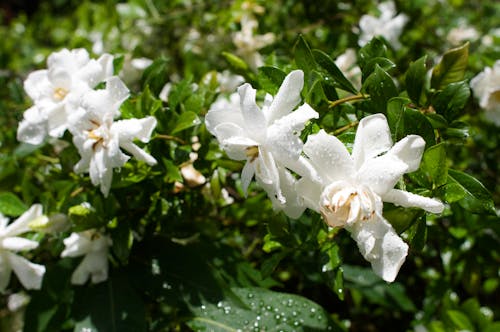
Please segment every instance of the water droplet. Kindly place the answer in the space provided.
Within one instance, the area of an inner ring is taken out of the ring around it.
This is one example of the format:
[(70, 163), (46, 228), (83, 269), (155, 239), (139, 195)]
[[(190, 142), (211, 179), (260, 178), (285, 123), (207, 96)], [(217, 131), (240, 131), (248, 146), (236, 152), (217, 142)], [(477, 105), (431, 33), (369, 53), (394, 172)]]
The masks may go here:
[(162, 285), (162, 288), (169, 290), (172, 289), (172, 286), (166, 282), (165, 281)]
[(223, 302), (221, 301), (220, 301), (217, 303), (217, 307), (220, 308), (224, 307), (223, 306)]
[(281, 317), (278, 313), (277, 316), (276, 314), (274, 318), (277, 320), (280, 320), (281, 318)]
[(254, 294), (250, 293), (246, 295), (248, 296), (247, 297), (250, 299), (254, 297)]
[(297, 316), (297, 312), (295, 311), (293, 311), (292, 314), (293, 317), (296, 317)]
[(310, 309), (311, 313), (315, 313), (316, 311), (316, 309), (314, 308), (312, 308)]
[(271, 311), (273, 308), (272, 307), (268, 305), (268, 306), (265, 307), (266, 310)]
[(293, 324), (294, 326), (298, 326), (301, 324), (297, 321), (294, 321)]
[(244, 325), (248, 325), (249, 323), (248, 319), (247, 321), (246, 319), (244, 322)]
[(201, 308), (202, 310), (206, 310), (206, 306), (204, 305), (202, 305)]

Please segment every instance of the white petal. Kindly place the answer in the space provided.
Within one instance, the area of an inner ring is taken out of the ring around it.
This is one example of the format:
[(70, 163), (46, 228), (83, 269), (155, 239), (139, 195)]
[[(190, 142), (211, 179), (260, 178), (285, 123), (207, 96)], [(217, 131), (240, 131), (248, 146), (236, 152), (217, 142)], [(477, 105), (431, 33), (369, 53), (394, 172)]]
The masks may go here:
[(129, 90), (121, 79), (117, 76), (112, 76), (106, 80), (106, 91), (108, 92), (111, 99), (115, 104), (120, 105), (129, 97)]
[(272, 153), (263, 148), (259, 148), (259, 156), (254, 161), (255, 176), (257, 181), (259, 181), (269, 186), (270, 190), (268, 191), (268, 195), (271, 191), (270, 195), (274, 196), (283, 203), (286, 201), (281, 191), (280, 186), (280, 181), (278, 169)]
[(408, 165), (395, 156), (388, 154), (387, 154), (371, 159), (364, 163), (357, 173), (357, 181), (367, 186), (368, 187), (380, 196), (385, 195), (389, 190), (393, 189), (395, 185), (404, 173), (406, 173), (408, 169)]
[(24, 142), (30, 144), (37, 145), (42, 143), (47, 135), (47, 124), (46, 117), (42, 111), (38, 107), (34, 106), (25, 111), (23, 120), (19, 124), (17, 132), (17, 141)]
[(72, 79), (69, 72), (64, 69), (65, 68), (56, 67), (48, 70), (48, 76), (49, 80), (55, 88), (63, 88), (69, 91), (71, 90), (72, 84)]
[(320, 210), (320, 199), (322, 191), (322, 184), (316, 181), (313, 181), (307, 178), (302, 178), (297, 181), (295, 188), (298, 194), (303, 200), (306, 207), (317, 212), (321, 211)]
[(409, 135), (404, 138), (398, 142), (390, 149), (388, 153), (396, 156), (402, 161), (408, 165), (407, 173), (411, 172), (416, 171), (419, 167), (421, 160), (425, 147), (425, 141), (420, 136), (416, 135)]
[(43, 277), (46, 271), (45, 266), (33, 263), (22, 257), (8, 252), (6, 254), (11, 265), (12, 269), (16, 275), (23, 286), (27, 289), (40, 289), (42, 284)]
[(39, 246), (38, 242), (30, 240), (25, 238), (19, 237), (7, 237), (0, 241), (1, 247), (8, 250), (17, 251), (30, 250), (35, 248)]
[(58, 138), (63, 136), (64, 133), (68, 127), (68, 118), (66, 108), (71, 108), (71, 106), (67, 104), (61, 104), (54, 107), (48, 112), (47, 117), (47, 129), (50, 136)]
[(12, 223), (5, 228), (1, 234), (5, 237), (9, 236), (14, 236), (30, 231), (31, 229), (29, 226), (30, 222), (42, 215), (43, 208), (41, 204), (34, 204), (26, 211)]
[(389, 127), (386, 119), (384, 115), (379, 113), (363, 118), (360, 122), (356, 134), (352, 152), (352, 157), (354, 161), (355, 168), (359, 169), (364, 162), (369, 159), (377, 156), (389, 150), (393, 144)]
[(418, 195), (406, 191), (395, 189), (393, 189), (388, 192), (382, 197), (383, 201), (392, 203), (399, 206), (406, 207), (416, 207), (421, 208), (429, 212), (434, 213), (440, 213), (444, 210), (444, 206), (442, 202), (434, 198), (431, 198)]
[(215, 135), (215, 128), (219, 125), (223, 123), (230, 123), (234, 124), (239, 127), (244, 128), (244, 122), (243, 117), (241, 111), (240, 101), (240, 97), (238, 93), (234, 93), (230, 95), (230, 101), (225, 98), (218, 98), (211, 106), (208, 112), (205, 117), (205, 124), (209, 132)]
[(92, 252), (86, 255), (82, 261), (76, 269), (72, 275), (71, 282), (72, 284), (81, 285), (85, 283), (91, 275), (92, 279), (92, 283), (97, 283), (106, 280), (108, 275), (108, 267), (107, 250), (103, 251)]
[(289, 217), (295, 219), (299, 218), (302, 214), (306, 208), (304, 205), (303, 200), (299, 195), (297, 191), (295, 186), (297, 182), (291, 173), (283, 167), (278, 167), (279, 175), (279, 179), (280, 189), (285, 199), (285, 202), (280, 201), (274, 194), (275, 189), (272, 186), (261, 183), (259, 183), (264, 189), (267, 193), (272, 202), (274, 210), (280, 211), (281, 210)]
[(359, 250), (365, 259), (370, 262), (374, 272), (383, 279), (388, 282), (393, 282), (398, 274), (400, 268), (404, 262), (408, 252), (408, 246), (395, 232), (391, 225), (382, 217), (377, 214), (372, 220), (363, 222), (358, 222), (353, 226), (348, 228), (353, 239), (357, 242)]
[(129, 142), (125, 142), (120, 145), (123, 149), (124, 149), (129, 152), (137, 159), (145, 162), (149, 165), (151, 166), (157, 164), (157, 163), (156, 159), (139, 147), (133, 143)]
[(84, 255), (90, 251), (92, 242), (89, 236), (85, 236), (85, 232), (81, 233), (73, 233), (68, 237), (63, 240), (64, 244), (65, 244), (65, 248), (61, 254), (61, 257), (76, 257)]
[(267, 120), (269, 124), (273, 123), (276, 120), (288, 114), (297, 106), (300, 101), (301, 97), (300, 95), (303, 87), (304, 77), (302, 70), (294, 70), (286, 76), (281, 86), (267, 112)]
[(353, 163), (351, 158), (345, 146), (335, 137), (327, 134), (324, 130), (320, 130), (317, 134), (309, 135), (308, 139), (304, 146), (304, 152), (309, 158), (324, 182), (329, 183), (339, 180), (345, 180), (352, 177), (354, 172)]
[(156, 118), (152, 116), (148, 116), (148, 117), (140, 119), (132, 119), (120, 120), (113, 123), (110, 130), (118, 134), (120, 144), (125, 141), (131, 141), (134, 139), (138, 139), (143, 143), (149, 142), (152, 132), (156, 126), (157, 122)]
[(32, 100), (36, 101), (42, 98), (51, 88), (50, 83), (48, 79), (48, 70), (38, 70), (29, 74), (24, 83), (24, 89), (29, 96)]
[(272, 150), (277, 160), (286, 165), (289, 160), (296, 160), (302, 152), (303, 144), (299, 137), (300, 133), (304, 128), (306, 122), (312, 118), (318, 118), (318, 113), (311, 108), (308, 104), (304, 104), (295, 111), (276, 120), (267, 130), (267, 141), (266, 145)]
[(247, 161), (244, 166), (242, 170), (241, 176), (242, 188), (244, 194), (247, 195), (248, 188), (253, 177), (255, 173), (254, 165), (253, 162)]
[(263, 112), (260, 110), (255, 101), (256, 90), (252, 88), (250, 84), (246, 83), (238, 88), (238, 92), (240, 95), (240, 104), (243, 117), (244, 121), (244, 125), (248, 136), (253, 139), (260, 142), (264, 142), (266, 138), (267, 123)]
[(99, 80), (99, 82), (104, 80), (112, 76), (114, 70), (113, 66), (113, 62), (114, 58), (113, 55), (105, 53), (98, 58), (97, 61), (101, 66), (102, 70), (102, 76)]

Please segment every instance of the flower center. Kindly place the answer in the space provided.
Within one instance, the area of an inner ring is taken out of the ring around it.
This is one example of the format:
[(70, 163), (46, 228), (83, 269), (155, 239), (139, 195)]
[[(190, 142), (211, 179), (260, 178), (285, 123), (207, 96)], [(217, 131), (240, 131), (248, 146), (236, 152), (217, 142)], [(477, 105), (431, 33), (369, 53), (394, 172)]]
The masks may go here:
[(55, 100), (60, 101), (64, 99), (68, 93), (69, 91), (66, 89), (59, 87), (54, 90), (53, 97)]
[(382, 202), (379, 196), (371, 191), (371, 189), (363, 185), (353, 185), (345, 181), (336, 181), (325, 188), (322, 193), (320, 199), (320, 211), (326, 223), (331, 227), (339, 227), (350, 226), (359, 221), (369, 221), (377, 212), (381, 212), (382, 208)]
[(248, 159), (249, 157), (250, 162), (253, 162), (259, 155), (259, 151), (258, 146), (250, 146), (245, 149), (245, 153), (247, 157)]
[(108, 136), (107, 136), (105, 131), (103, 130), (102, 126), (99, 122), (94, 120), (90, 120), (91, 123), (93, 127), (94, 128), (87, 131), (87, 138), (96, 141), (92, 144), (92, 148), (94, 151), (100, 146), (105, 146), (106, 141)]

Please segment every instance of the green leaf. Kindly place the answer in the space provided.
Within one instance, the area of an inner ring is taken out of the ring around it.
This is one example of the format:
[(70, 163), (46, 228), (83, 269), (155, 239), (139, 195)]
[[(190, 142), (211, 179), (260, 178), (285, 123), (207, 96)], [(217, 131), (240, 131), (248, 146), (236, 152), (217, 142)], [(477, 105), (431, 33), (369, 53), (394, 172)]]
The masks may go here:
[(461, 190), (464, 196), (458, 202), (463, 208), (473, 213), (478, 213), (495, 214), (494, 203), (490, 193), (488, 191), (477, 179), (465, 173), (452, 169), (448, 169), (448, 185), (451, 184), (454, 191)]
[(19, 216), (29, 208), (14, 194), (9, 192), (2, 192), (0, 195), (0, 213), (9, 216), (15, 217)]
[(312, 52), (314, 59), (319, 66), (328, 74), (328, 83), (332, 83), (340, 88), (351, 93), (356, 94), (359, 92), (354, 87), (350, 81), (345, 77), (341, 71), (337, 66), (330, 56), (323, 52), (315, 49)]
[(468, 53), (469, 43), (467, 42), (462, 46), (446, 51), (439, 64), (434, 67), (431, 78), (431, 88), (440, 90), (446, 87), (448, 84), (457, 82), (463, 80), (468, 61)]
[(371, 75), (367, 78), (363, 84), (362, 90), (365, 90), (370, 96), (370, 98), (374, 105), (374, 112), (386, 113), (388, 100), (393, 97), (397, 96), (397, 89), (391, 77), (376, 63), (375, 69)]
[(460, 81), (462, 82), (451, 83), (448, 85), (440, 92), (434, 97), (432, 103), (437, 113), (443, 115), (445, 119), (451, 122), (460, 115), (460, 111), (463, 110), (470, 96), (470, 90), (469, 86), (466, 81)]
[(250, 69), (248, 65), (244, 60), (237, 56), (231, 53), (227, 52), (222, 52), (222, 55), (228, 63), (233, 71), (238, 74), (244, 75), (245, 76), (248, 72)]
[(181, 114), (177, 120), (176, 124), (173, 130), (172, 129), (172, 134), (174, 134), (183, 130), (199, 125), (201, 121), (197, 115), (197, 114), (191, 111), (186, 111)]
[(363, 70), (370, 60), (379, 57), (386, 57), (387, 52), (387, 48), (385, 44), (380, 38), (374, 38), (359, 50), (359, 55), (358, 60), (360, 68)]
[[(294, 47), (294, 57), (297, 67), (303, 70), (305, 74), (306, 79), (311, 71), (315, 69), (315, 65), (314, 58), (308, 44), (301, 34)], [(307, 79), (306, 82), (307, 84)]]
[(397, 97), (390, 100), (387, 106), (387, 117), (389, 125), (390, 126), (394, 141), (398, 141), (408, 135), (413, 134), (421, 136), (426, 142), (426, 146), (429, 147), (435, 144), (435, 138), (434, 129), (426, 116), (417, 110), (407, 107), (409, 100), (405, 98)]
[(424, 90), (425, 90), (426, 76), (427, 71), (426, 66), (427, 56), (424, 56), (419, 59), (411, 63), (407, 72), (406, 71), (405, 79), (406, 87), (408, 95), (413, 102), (417, 105), (420, 105), (421, 96)]
[(236, 295), (238, 302), (225, 299), (216, 303), (202, 300), (201, 306), (191, 308), (195, 316), (188, 321), (188, 326), (195, 331), (233, 331), (250, 330), (256, 328), (260, 331), (293, 331), (324, 331), (328, 330), (335, 331), (341, 331), (340, 327), (331, 321), (324, 309), (317, 304), (303, 297), (291, 294), (276, 292), (260, 288), (250, 287), (246, 288), (231, 288), (232, 292)]
[(148, 67), (144, 71), (142, 77), (141, 84), (144, 88), (145, 85), (149, 86), (154, 95), (158, 96), (164, 86), (169, 79), (168, 75), (169, 63), (168, 59), (162, 58), (158, 58)]
[(270, 95), (275, 95), (279, 89), (282, 83), (286, 76), (286, 73), (279, 69), (275, 67), (265, 66), (258, 68), (258, 77), (260, 85), (266, 92), (272, 94)]
[(390, 60), (384, 57), (374, 57), (376, 58), (369, 59), (363, 68), (362, 73), (362, 77), (367, 77), (375, 70), (375, 66), (377, 65), (381, 67), (384, 71), (389, 71), (397, 66)]
[(105, 282), (89, 287), (80, 288), (76, 290), (74, 305), (75, 331), (98, 331), (121, 332), (137, 332), (146, 331), (145, 307), (142, 300), (131, 286), (124, 275), (116, 275), (111, 277)]
[(451, 321), (454, 325), (457, 328), (462, 331), (475, 331), (475, 329), (472, 323), (471, 323), (466, 315), (460, 311), (456, 310), (448, 310), (447, 312), (447, 316)]
[(446, 184), (448, 175), (448, 169), (446, 161), (446, 147), (445, 143), (442, 143), (429, 147), (425, 152), (422, 158), (420, 169), (427, 177), (429, 181), (433, 184), (433, 188), (436, 188)]
[(424, 248), (426, 243), (427, 237), (427, 228), (425, 215), (417, 220), (417, 222), (412, 225), (409, 230), (409, 236), (411, 248), (417, 252), (421, 252)]

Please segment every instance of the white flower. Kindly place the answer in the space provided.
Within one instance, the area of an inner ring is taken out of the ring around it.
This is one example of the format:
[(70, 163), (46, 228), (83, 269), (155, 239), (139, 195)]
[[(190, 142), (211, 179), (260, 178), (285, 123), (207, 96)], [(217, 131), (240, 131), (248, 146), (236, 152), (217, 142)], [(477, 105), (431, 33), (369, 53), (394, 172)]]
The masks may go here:
[(497, 60), (491, 68), (487, 67), (480, 73), (471, 80), (470, 84), (474, 94), (479, 100), (479, 106), (485, 110), (485, 117), (496, 124), (498, 126), (500, 126), (500, 60)]
[(0, 214), (0, 293), (5, 290), (10, 280), (10, 275), (13, 270), (21, 284), (27, 289), (41, 289), (42, 281), (46, 269), (43, 265), (35, 264), (20, 256), (11, 251), (17, 251), (30, 250), (38, 247), (38, 242), (17, 236), (23, 233), (31, 231), (29, 224), (37, 219), (44, 218), (42, 214), (42, 206), (39, 204), (35, 204), (12, 223), (7, 226), (8, 219)]
[(87, 230), (87, 231), (76, 233), (72, 233), (68, 238), (64, 239), (65, 248), (60, 257), (74, 257), (85, 256), (72, 275), (71, 280), (71, 284), (81, 285), (85, 284), (90, 276), (92, 283), (98, 283), (107, 280), (108, 276), (108, 252), (109, 248), (112, 244), (112, 240), (107, 236), (95, 230)]
[(112, 120), (119, 114), (119, 108), (123, 101), (128, 98), (128, 89), (118, 77), (112, 77), (106, 81), (106, 88), (102, 90), (90, 91), (83, 96), (82, 105), (70, 119), (70, 125), (69, 129), (73, 136), (73, 141), (82, 158), (74, 167), (76, 173), (89, 172), (92, 183), (100, 186), (102, 193), (107, 197), (112, 181), (113, 169), (123, 166), (130, 157), (122, 152), (122, 148), (138, 159), (150, 165), (156, 164), (156, 160), (150, 155), (133, 143), (134, 138), (145, 143), (149, 141), (152, 131), (155, 127), (157, 122), (155, 118), (151, 116), (141, 119), (129, 119), (117, 121)]
[(387, 40), (392, 47), (397, 50), (401, 47), (401, 45), (398, 39), (402, 32), (404, 26), (408, 20), (408, 17), (402, 13), (396, 16), (396, 10), (394, 2), (390, 1), (379, 4), (378, 9), (381, 13), (379, 18), (369, 15), (363, 15), (360, 20), (359, 25), (361, 30), (361, 34), (358, 41), (359, 46), (365, 46), (373, 37), (380, 36)]
[(305, 123), (312, 118), (318, 118), (318, 113), (305, 103), (292, 112), (300, 101), (300, 95), (303, 85), (303, 71), (297, 70), (287, 75), (274, 99), (268, 94), (261, 110), (255, 102), (256, 91), (248, 84), (242, 85), (238, 90), (238, 94), (231, 95), (229, 102), (221, 99), (213, 105), (206, 116), (205, 122), (208, 130), (217, 137), (220, 145), (230, 158), (236, 160), (247, 160), (241, 175), (243, 188), (245, 193), (252, 178), (255, 174), (257, 182), (261, 184), (273, 200), (289, 207), (291, 203), (284, 197), (296, 195), (292, 187), (293, 177), (285, 167), (300, 175), (308, 175), (314, 172), (307, 160), (301, 156), (303, 144), (299, 137)]
[(477, 30), (473, 27), (468, 27), (464, 25), (466, 24), (460, 24), (459, 26), (451, 29), (446, 37), (447, 41), (453, 46), (457, 46), (468, 40), (473, 41), (479, 38), (479, 34)]
[(263, 61), (261, 56), (258, 51), (260, 49), (274, 42), (276, 36), (272, 33), (267, 33), (263, 35), (254, 35), (254, 33), (258, 27), (258, 21), (250, 14), (244, 14), (241, 19), (241, 30), (233, 34), (233, 43), (236, 45), (238, 54), (246, 61), (251, 68), (255, 69), (263, 65)]
[(47, 136), (54, 137), (61, 137), (67, 128), (68, 116), (77, 109), (82, 95), (93, 88), (99, 83), (112, 75), (113, 69), (113, 57), (108, 54), (102, 55), (98, 60), (90, 59), (87, 51), (83, 49), (68, 50), (64, 49), (50, 55), (47, 61), (47, 69), (32, 72), (24, 82), (24, 89), (35, 104), (25, 112), (24, 118), (19, 125), (17, 135), (18, 140), (24, 142), (32, 144), (40, 144)]
[(327, 134), (322, 130), (314, 135), (310, 135), (304, 146), (304, 152), (318, 171), (321, 181), (317, 183), (304, 178), (297, 183), (297, 189), (303, 197), (305, 203), (308, 207), (321, 213), (326, 223), (332, 227), (344, 227), (350, 232), (364, 258), (370, 262), (375, 273), (387, 281), (393, 282), (407, 254), (408, 247), (396, 233), (392, 227), (382, 216), (383, 201), (406, 207), (420, 207), (429, 212), (440, 213), (444, 207), (440, 201), (393, 188), (403, 174), (417, 170), (424, 150), (425, 142), (420, 136), (410, 135), (393, 145), (389, 128), (385, 116), (381, 114), (375, 114), (360, 120), (351, 156), (343, 144), (335, 137)]
[(340, 70), (346, 77), (350, 81), (352, 82), (355, 88), (360, 89), (361, 85), (361, 79), (362, 73), (360, 68), (356, 64), (357, 61), (355, 49), (348, 48), (344, 53), (340, 55), (336, 58), (335, 63)]

